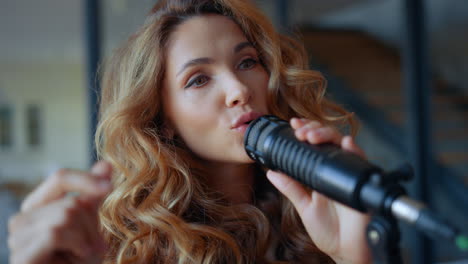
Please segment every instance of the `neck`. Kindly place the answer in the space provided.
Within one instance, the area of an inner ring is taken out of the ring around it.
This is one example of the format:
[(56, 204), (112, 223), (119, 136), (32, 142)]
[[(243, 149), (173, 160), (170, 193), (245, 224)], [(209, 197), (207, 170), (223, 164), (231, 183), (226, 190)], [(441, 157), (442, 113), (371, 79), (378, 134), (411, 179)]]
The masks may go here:
[(203, 165), (207, 170), (206, 178), (208, 186), (214, 190), (223, 194), (226, 199), (233, 204), (252, 203), (252, 198), (254, 190), (254, 176), (255, 170), (254, 164), (235, 164), (203, 161)]

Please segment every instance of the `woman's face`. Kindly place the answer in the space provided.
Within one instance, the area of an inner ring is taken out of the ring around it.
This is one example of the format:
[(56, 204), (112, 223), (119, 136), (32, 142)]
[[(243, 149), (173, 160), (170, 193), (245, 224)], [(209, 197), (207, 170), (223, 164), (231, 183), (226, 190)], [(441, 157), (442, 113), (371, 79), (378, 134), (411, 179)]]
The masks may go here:
[[(163, 106), (166, 119), (193, 152), (204, 160), (234, 163), (243, 163), (252, 162), (245, 152), (243, 144), (243, 139), (246, 126), (244, 122), (263, 114), (267, 114), (267, 90), (269, 75), (260, 63), (257, 51), (247, 40), (239, 27), (229, 18), (219, 15), (204, 15), (191, 18), (179, 25), (170, 37), (166, 57), (166, 67), (163, 92)], [(243, 117), (247, 119), (238, 120)]]

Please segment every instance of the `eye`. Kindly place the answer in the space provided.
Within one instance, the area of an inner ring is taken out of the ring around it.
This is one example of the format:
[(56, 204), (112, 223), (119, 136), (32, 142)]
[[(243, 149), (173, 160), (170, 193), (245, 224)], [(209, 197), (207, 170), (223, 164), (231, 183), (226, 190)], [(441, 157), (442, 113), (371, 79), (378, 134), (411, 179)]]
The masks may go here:
[(202, 86), (208, 82), (209, 78), (207, 76), (203, 75), (199, 75), (191, 79), (187, 85), (183, 88), (188, 88), (193, 86), (198, 87)]
[(244, 60), (239, 64), (239, 69), (243, 69), (242, 70), (246, 69), (250, 69), (254, 67), (257, 63), (257, 60), (256, 60), (252, 58), (248, 58)]

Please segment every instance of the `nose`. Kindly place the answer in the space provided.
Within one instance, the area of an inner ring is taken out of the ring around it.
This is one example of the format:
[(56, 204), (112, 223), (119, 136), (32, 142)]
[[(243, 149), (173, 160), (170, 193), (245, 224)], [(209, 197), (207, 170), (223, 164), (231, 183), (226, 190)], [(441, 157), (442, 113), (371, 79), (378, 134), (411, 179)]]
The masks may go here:
[(229, 81), (229, 82), (225, 84), (226, 90), (226, 102), (225, 102), (227, 107), (233, 107), (239, 105), (243, 105), (247, 104), (250, 100), (252, 95), (250, 89), (240, 80), (235, 76), (232, 76)]

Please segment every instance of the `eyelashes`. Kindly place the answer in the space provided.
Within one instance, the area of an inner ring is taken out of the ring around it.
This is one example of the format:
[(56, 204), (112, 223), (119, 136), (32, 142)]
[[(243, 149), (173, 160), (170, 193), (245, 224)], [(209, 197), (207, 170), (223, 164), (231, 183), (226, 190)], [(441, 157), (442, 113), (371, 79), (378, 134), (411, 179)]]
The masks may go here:
[[(241, 70), (249, 69), (253, 68), (258, 62), (256, 59), (250, 58), (246, 58), (248, 59), (243, 60), (240, 64), (238, 68), (243, 69)], [(242, 66), (245, 65), (247, 66)]]
[(190, 80), (189, 83), (183, 88), (188, 88), (193, 86), (195, 85), (197, 87), (203, 86), (206, 82), (208, 82), (209, 79), (210, 78), (205, 75), (198, 75)]
[[(187, 84), (184, 88), (185, 89), (192, 87), (200, 87), (206, 84), (210, 79), (207, 75), (201, 74), (190, 79)], [(247, 58), (243, 60), (242, 60), (240, 64), (236, 67), (240, 70), (248, 70), (253, 68), (258, 64), (258, 60), (253, 58)]]

